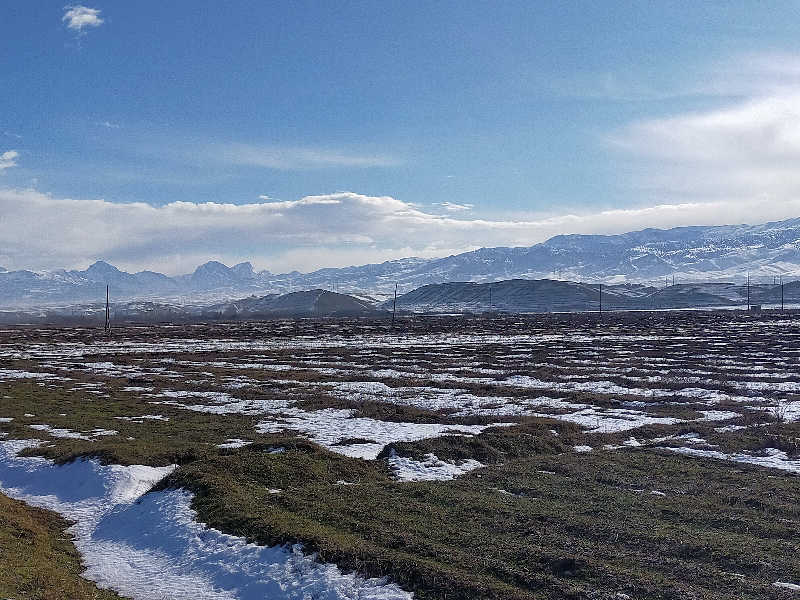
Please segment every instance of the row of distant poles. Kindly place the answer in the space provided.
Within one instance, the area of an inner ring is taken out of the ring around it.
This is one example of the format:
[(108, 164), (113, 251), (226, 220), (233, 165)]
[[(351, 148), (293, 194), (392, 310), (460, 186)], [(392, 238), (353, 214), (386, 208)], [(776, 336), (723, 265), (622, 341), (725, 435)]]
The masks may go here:
[[(784, 311), (785, 306), (784, 297), (784, 288), (783, 275), (773, 276), (773, 286), (780, 285), (780, 299), (781, 311)], [(746, 282), (747, 310), (749, 313), (752, 309), (751, 298), (751, 277), (748, 272)], [(602, 294), (602, 283), (598, 285), (599, 312), (601, 316), (603, 311)], [(665, 277), (665, 290), (669, 285), (669, 279)], [(491, 285), (489, 291), (489, 296), (490, 308), (491, 306)], [(675, 286), (675, 277), (673, 274), (672, 279), (672, 286)]]

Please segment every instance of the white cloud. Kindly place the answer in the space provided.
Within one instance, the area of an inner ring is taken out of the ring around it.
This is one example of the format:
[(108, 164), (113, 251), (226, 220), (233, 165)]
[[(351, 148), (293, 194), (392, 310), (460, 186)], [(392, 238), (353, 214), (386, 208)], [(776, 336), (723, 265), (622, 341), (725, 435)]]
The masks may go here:
[(208, 157), (219, 161), (237, 165), (261, 167), (280, 170), (291, 170), (336, 167), (366, 168), (375, 167), (391, 167), (399, 165), (403, 162), (394, 157), (377, 154), (368, 154), (350, 153), (334, 149), (291, 147), (267, 146), (234, 143), (210, 147)]
[(474, 208), (474, 204), (461, 204), (449, 202), (442, 202), (437, 205), (442, 206), (446, 210), (450, 212), (459, 212), (470, 211)]
[[(800, 170), (796, 169), (800, 159), (800, 57), (773, 56), (750, 56), (742, 64), (740, 77), (722, 86), (729, 91), (746, 94), (717, 108), (632, 123), (611, 137), (611, 144), (629, 156), (629, 182), (635, 191), (651, 202), (736, 200), (746, 202), (781, 205), (800, 197)], [(710, 74), (710, 87), (717, 89)]]
[(103, 24), (105, 20), (100, 17), (100, 10), (80, 5), (69, 5), (64, 7), (65, 12), (61, 20), (66, 23), (66, 27), (81, 34), (85, 28), (97, 27)]
[(118, 129), (121, 127), (119, 124), (112, 122), (105, 120), (107, 121), (100, 121), (95, 123), (96, 125), (110, 129)]
[(325, 266), (346, 266), (412, 256), (443, 256), (485, 246), (529, 245), (563, 233), (618, 233), (648, 227), (754, 222), (800, 215), (800, 199), (761, 207), (750, 202), (723, 200), (699, 203), (668, 204), (639, 208), (505, 220), (472, 219), (432, 214), (395, 198), (343, 193), (307, 197), (293, 201), (261, 202), (244, 205), (209, 203), (175, 202), (159, 207), (140, 203), (119, 204), (100, 200), (59, 199), (31, 190), (0, 190), (0, 264), (9, 268), (84, 267), (100, 256), (130, 269), (152, 268), (171, 273), (186, 272), (212, 257), (231, 263), (251, 259), (257, 267), (279, 272), (295, 269), (306, 271)]
[(0, 175), (6, 169), (17, 166), (16, 160), (19, 156), (18, 152), (14, 150), (10, 150), (0, 154)]

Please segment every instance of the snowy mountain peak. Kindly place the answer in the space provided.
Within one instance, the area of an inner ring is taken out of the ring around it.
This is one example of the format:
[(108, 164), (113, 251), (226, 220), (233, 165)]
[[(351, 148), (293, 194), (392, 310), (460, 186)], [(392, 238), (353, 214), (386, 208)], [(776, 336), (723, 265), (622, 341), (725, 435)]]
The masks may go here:
[(87, 270), (83, 272), (86, 278), (91, 281), (111, 281), (116, 280), (121, 276), (130, 275), (121, 271), (114, 266), (104, 261), (100, 260), (92, 264)]
[(249, 262), (243, 262), (235, 265), (231, 269), (237, 276), (243, 279), (250, 279), (254, 277), (255, 273), (252, 264)]

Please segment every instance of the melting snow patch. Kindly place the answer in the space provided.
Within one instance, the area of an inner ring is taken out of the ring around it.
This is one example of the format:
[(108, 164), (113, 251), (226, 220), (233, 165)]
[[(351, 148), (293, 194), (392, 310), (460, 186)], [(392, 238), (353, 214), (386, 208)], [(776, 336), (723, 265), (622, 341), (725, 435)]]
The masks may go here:
[(119, 431), (99, 428), (93, 430), (89, 435), (97, 437), (104, 436), (110, 436), (117, 435)]
[(591, 407), (571, 413), (551, 415), (545, 414), (536, 415), (547, 418), (553, 418), (572, 422), (598, 432), (609, 433), (626, 431), (650, 424), (672, 424), (680, 422), (680, 419), (669, 417), (653, 417), (639, 411), (626, 409), (606, 409)]
[(702, 410), (698, 412), (703, 413), (703, 417), (698, 420), (705, 421), (722, 421), (731, 419), (736, 418), (741, 416), (741, 414), (736, 412), (719, 410)]
[(574, 451), (579, 453), (583, 453), (592, 452), (593, 448), (591, 446), (585, 445), (576, 445), (572, 447)]
[(76, 523), (69, 529), (86, 567), (83, 577), (137, 600), (160, 600), (167, 597), (177, 600), (224, 600), (272, 598), (279, 600), (299, 600), (312, 597), (327, 600), (409, 600), (414, 596), (383, 579), (366, 579), (350, 574), (344, 575), (335, 565), (319, 563), (312, 556), (304, 555), (299, 545), (262, 547), (206, 527), (195, 521), (196, 513), (190, 508), (191, 496), (187, 491), (175, 490), (145, 493), (175, 467), (103, 466), (92, 460), (77, 461), (60, 467), (43, 458), (19, 458), (18, 452), (37, 443), (29, 441), (0, 442), (0, 490), (7, 495), (35, 506), (55, 511)]
[(772, 448), (765, 449), (766, 456), (756, 456), (749, 454), (740, 453), (734, 454), (726, 454), (719, 451), (694, 448), (681, 447), (679, 448), (662, 448), (670, 451), (691, 456), (733, 461), (783, 470), (800, 474), (800, 460), (793, 460), (789, 459), (786, 453), (778, 449)]
[[(306, 411), (298, 409), (288, 409), (279, 419), (264, 421), (258, 424), (256, 428), (259, 433), (277, 433), (288, 430), (295, 430), (307, 435), (315, 442), (335, 452), (348, 456), (367, 459), (375, 459), (386, 444), (402, 441), (414, 441), (451, 434), (477, 434), (489, 427), (510, 426), (512, 423), (495, 423), (488, 425), (452, 425), (432, 423), (425, 424), (386, 422), (364, 417), (352, 417), (353, 411), (345, 409), (328, 409), (313, 411)], [(339, 445), (341, 441), (348, 439), (368, 439), (373, 441), (369, 443), (358, 443), (347, 445)]]
[(720, 433), (731, 432), (740, 430), (747, 429), (747, 426), (743, 425), (729, 425), (715, 428), (714, 431)]
[(34, 424), (28, 426), (32, 429), (44, 432), (53, 437), (75, 439), (79, 439), (89, 441), (92, 439), (78, 432), (73, 431), (69, 429), (58, 428), (54, 428), (46, 424)]
[(18, 370), (6, 369), (0, 369), (0, 380), (9, 379), (35, 379), (53, 381), (68, 381), (68, 378), (58, 376), (48, 373), (43, 373), (41, 372), (37, 373)]
[(0, 417), (0, 423), (8, 423), (14, 420), (12, 417)]
[(795, 591), (800, 591), (800, 585), (786, 582), (778, 581), (773, 583), (773, 586), (790, 590)]
[(463, 474), (483, 466), (479, 461), (471, 459), (465, 460), (457, 464), (441, 460), (432, 453), (425, 454), (423, 461), (418, 461), (411, 458), (398, 456), (393, 449), (388, 460), (389, 466), (400, 481), (418, 481), (451, 480)]
[(253, 443), (252, 441), (248, 441), (237, 438), (230, 438), (226, 440), (226, 442), (221, 444), (217, 444), (217, 448), (230, 449), (240, 448)]

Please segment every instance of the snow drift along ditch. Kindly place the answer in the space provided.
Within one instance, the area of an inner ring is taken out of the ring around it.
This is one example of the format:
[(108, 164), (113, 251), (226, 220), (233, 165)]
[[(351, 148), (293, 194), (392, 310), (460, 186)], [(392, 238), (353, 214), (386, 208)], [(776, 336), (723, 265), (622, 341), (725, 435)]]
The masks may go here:
[(300, 599), (313, 598), (321, 600), (411, 600), (412, 594), (382, 579), (367, 579), (341, 572), (335, 565), (319, 563), (295, 546), (262, 547), (206, 527), (195, 520), (197, 514), (190, 508), (191, 494), (180, 489), (147, 493), (155, 484), (172, 471), (175, 467), (105, 466), (94, 460), (81, 460), (60, 467), (43, 458), (25, 458), (17, 456), (20, 451), (38, 443), (24, 440), (0, 441), (0, 492), (31, 505), (55, 511), (75, 523), (69, 530), (86, 566), (84, 577), (136, 600), (231, 600)]

